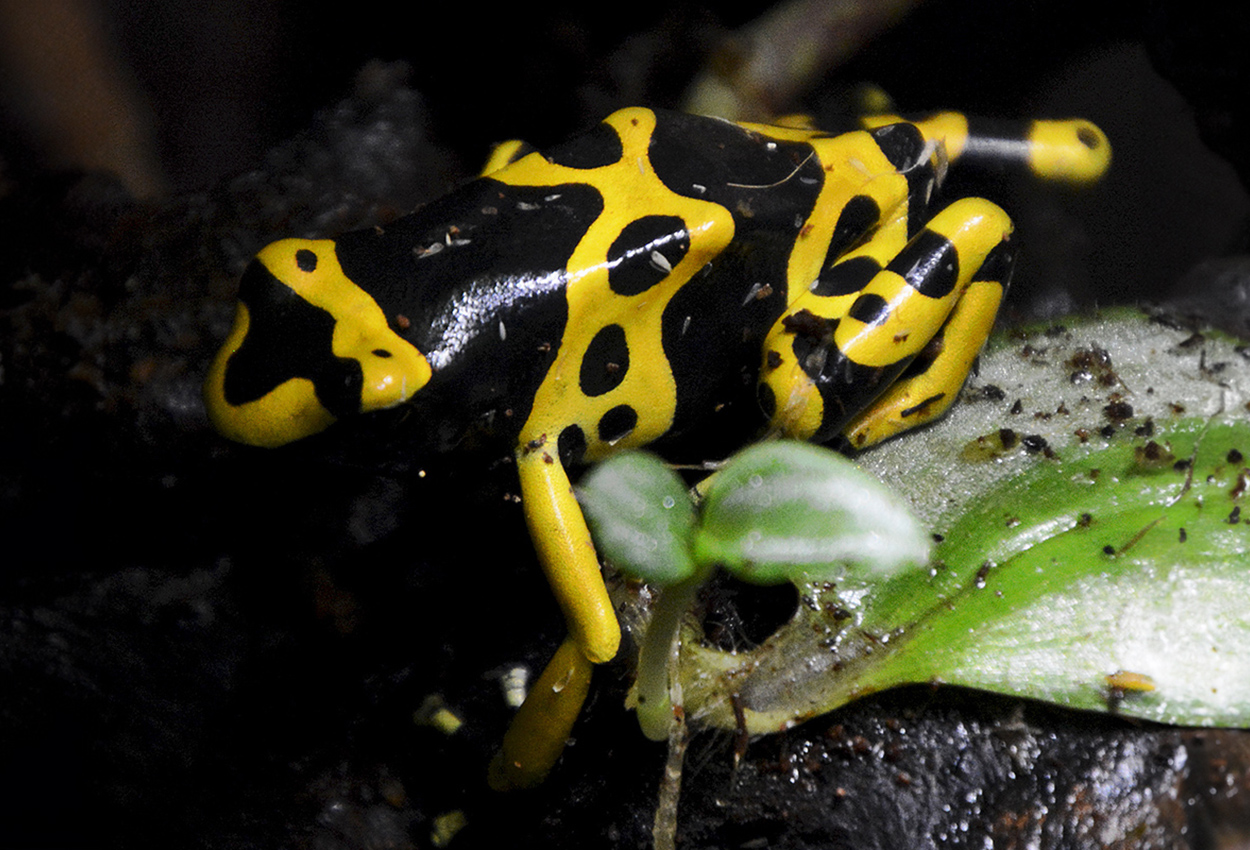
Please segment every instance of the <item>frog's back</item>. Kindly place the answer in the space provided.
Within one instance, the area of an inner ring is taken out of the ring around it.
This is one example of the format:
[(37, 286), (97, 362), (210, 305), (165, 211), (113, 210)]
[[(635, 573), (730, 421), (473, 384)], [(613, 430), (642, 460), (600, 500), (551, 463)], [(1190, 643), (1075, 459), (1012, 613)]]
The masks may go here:
[[(545, 155), (532, 153), (490, 175), (511, 185), (550, 185), (578, 182), (595, 188), (605, 202), (601, 216), (586, 230), (569, 265), (568, 320), (556, 365), (537, 393), (531, 417), (520, 434), (523, 442), (556, 437), (567, 460), (599, 458), (613, 451), (694, 431), (721, 431), (715, 426), (732, 420), (739, 433), (745, 422), (757, 430), (761, 422), (753, 384), (763, 338), (787, 306), (793, 287), (805, 288), (812, 279), (795, 266), (796, 245), (805, 244), (826, 182), (825, 165), (807, 139), (778, 137), (719, 119), (630, 108), (614, 114), (591, 133)], [(823, 257), (828, 240), (808, 252)]]
[(503, 431), (521, 442), (563, 434), (567, 460), (579, 460), (707, 425), (708, 416), (736, 411), (745, 428), (761, 424), (751, 382), (763, 337), (787, 305), (792, 251), (817, 203), (823, 180), (821, 164), (806, 141), (774, 139), (722, 120), (632, 108), (616, 113), (592, 131), (550, 150), (521, 157), (388, 227), (347, 234), (335, 242), (345, 276), (360, 283), (429, 362), (434, 376), (415, 402), (423, 413), (468, 424), (505, 410)]

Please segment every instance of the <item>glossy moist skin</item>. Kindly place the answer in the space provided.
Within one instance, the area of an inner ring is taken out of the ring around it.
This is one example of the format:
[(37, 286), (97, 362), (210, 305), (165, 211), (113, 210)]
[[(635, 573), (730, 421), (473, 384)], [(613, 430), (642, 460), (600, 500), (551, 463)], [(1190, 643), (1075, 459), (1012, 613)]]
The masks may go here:
[[(895, 343), (873, 352), (850, 342), (866, 328), (888, 325), (891, 311), (907, 301), (935, 300), (940, 308), (903, 342), (933, 337), (953, 302), (954, 264), (979, 267), (983, 257), (958, 257), (957, 238), (921, 228), (953, 135), (961, 133), (958, 152), (1012, 151), (1007, 144), (966, 144), (967, 125), (950, 127), (949, 113), (918, 124), (899, 122), (833, 137), (812, 130), (739, 125), (715, 119), (637, 109), (618, 112), (590, 132), (543, 154), (531, 153), (392, 224), (317, 242), (285, 241), (269, 248), (244, 276), (240, 297), (255, 328), (231, 335), (207, 395), (216, 421), (229, 437), (265, 445), (286, 442), (352, 413), (403, 403), (419, 405), (426, 416), (468, 427), (497, 411), (510, 412), (498, 429), (501, 436), (535, 438), (554, 425), (588, 459), (708, 425), (716, 410), (754, 396), (757, 372), (773, 373), (786, 358), (801, 364), (822, 395), (817, 429), (797, 429), (776, 406), (776, 391), (803, 379), (765, 380), (764, 407), (782, 431), (825, 440), (887, 385), (922, 346)], [(409, 387), (382, 402), (364, 384), (363, 366), (331, 343), (342, 322), (352, 322), (347, 298), (335, 293), (309, 300), (299, 279), (324, 275), (330, 251), (350, 288), (375, 301), (390, 330), (422, 353), (435, 375), (426, 393), (440, 403), (422, 403), (411, 366), (393, 358), (388, 372)], [(291, 379), (313, 385), (276, 405), (285, 416), (249, 412)], [(761, 345), (785, 311), (792, 345), (775, 339), (774, 356), (761, 358)], [(1004, 282), (1011, 269), (1004, 250), (980, 277)], [(320, 406), (326, 414), (293, 425), (292, 411)], [(525, 427), (540, 394), (554, 407)], [(893, 291), (875, 276), (884, 267), (896, 272)], [(304, 254), (310, 273), (282, 254)], [(920, 235), (905, 253), (903, 238)]]
[(677, 439), (719, 447), (766, 433), (822, 442), (841, 435), (861, 447), (940, 416), (954, 400), (993, 323), (1012, 269), (1011, 222), (1003, 210), (983, 199), (965, 198), (934, 212), (933, 197), (947, 166), (963, 156), (1014, 160), (1040, 177), (1074, 181), (1094, 180), (1108, 165), (1110, 148), (1098, 128), (1084, 121), (1039, 122), (991, 137), (975, 134), (962, 114), (944, 112), (916, 122), (874, 115), (861, 130), (834, 135), (800, 125), (771, 127), (637, 108), (615, 112), (593, 130), (545, 153), (510, 144), (494, 157), (483, 177), (391, 224), (326, 240), (285, 239), (264, 249), (242, 277), (236, 324), (209, 372), (204, 397), (215, 426), (228, 438), (271, 447), (316, 433), (347, 416), (392, 408), (406, 412), (401, 424), (432, 450), (454, 450), (470, 432), (483, 432), (515, 456), (530, 534), (571, 629), (572, 656), (597, 663), (615, 655), (620, 635), (565, 468), (622, 450)]

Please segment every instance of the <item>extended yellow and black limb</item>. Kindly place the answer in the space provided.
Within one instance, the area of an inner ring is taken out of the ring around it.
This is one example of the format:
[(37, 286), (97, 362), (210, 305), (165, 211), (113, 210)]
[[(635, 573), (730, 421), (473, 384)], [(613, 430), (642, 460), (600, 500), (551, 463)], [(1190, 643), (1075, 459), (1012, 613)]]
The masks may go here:
[(970, 163), (1017, 164), (1039, 179), (1077, 184), (1088, 184), (1100, 179), (1110, 165), (1112, 148), (1104, 132), (1091, 122), (1083, 119), (1037, 120), (1022, 122), (997, 121), (973, 118), (954, 112), (940, 112), (923, 118), (905, 118), (890, 113), (862, 117), (864, 127), (874, 128), (905, 121), (918, 127), (926, 139), (942, 142), (951, 161), (965, 160)]

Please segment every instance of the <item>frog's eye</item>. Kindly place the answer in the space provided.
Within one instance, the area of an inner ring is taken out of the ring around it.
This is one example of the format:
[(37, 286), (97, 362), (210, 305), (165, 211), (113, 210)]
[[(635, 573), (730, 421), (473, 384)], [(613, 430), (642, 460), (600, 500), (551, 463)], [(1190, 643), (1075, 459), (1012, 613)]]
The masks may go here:
[(392, 407), (406, 401), (429, 380), (431, 370), (422, 353), (390, 328), (378, 304), (343, 274), (331, 240), (285, 240), (267, 247), (248, 268), (242, 279), (234, 328), (215, 360), (204, 387), (205, 401), (212, 421), (221, 433), (240, 442), (265, 446), (279, 445), (322, 431), (336, 419), (349, 414)]

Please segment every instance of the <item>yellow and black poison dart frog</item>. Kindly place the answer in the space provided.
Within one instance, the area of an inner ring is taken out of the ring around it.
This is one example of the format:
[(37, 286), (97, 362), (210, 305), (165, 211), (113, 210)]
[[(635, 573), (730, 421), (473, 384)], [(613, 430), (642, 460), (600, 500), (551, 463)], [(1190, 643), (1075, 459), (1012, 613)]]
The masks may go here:
[(881, 115), (864, 121), (864, 129), (834, 135), (797, 125), (772, 127), (635, 108), (616, 112), (587, 134), (542, 153), (515, 144), (501, 147), (481, 177), (390, 225), (323, 240), (287, 239), (264, 248), (242, 277), (235, 323), (205, 382), (206, 407), (221, 434), (244, 443), (273, 447), (319, 432), (343, 417), (404, 405), (406, 428), (421, 429), (431, 450), (452, 452), (467, 435), (488, 436), (516, 458), (525, 515), (542, 565), (571, 632), (515, 720), (492, 772), (496, 786), (533, 784), (554, 764), (587, 690), (590, 666), (613, 658), (621, 635), (567, 470), (620, 450), (690, 438), (723, 443), (718, 432), (750, 410), (755, 431), (823, 442), (842, 435), (860, 447), (941, 416), (956, 397), (992, 325), (1013, 265), (1010, 218), (990, 201), (967, 197), (931, 214), (930, 203), (948, 163), (975, 156), (1015, 159), (1041, 177), (1079, 182), (1096, 179), (1109, 164), (1110, 148), (1102, 132), (1085, 121), (1035, 122), (1015, 137), (977, 135), (956, 112), (914, 122)]

